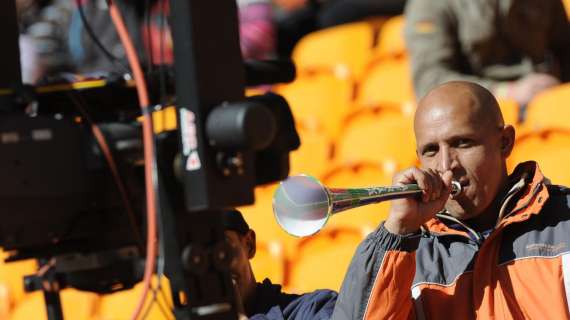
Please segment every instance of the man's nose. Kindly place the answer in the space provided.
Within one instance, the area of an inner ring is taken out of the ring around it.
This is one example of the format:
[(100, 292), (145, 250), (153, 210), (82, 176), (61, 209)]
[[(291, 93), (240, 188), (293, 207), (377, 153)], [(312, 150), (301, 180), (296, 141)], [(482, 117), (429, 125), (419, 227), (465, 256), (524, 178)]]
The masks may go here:
[(439, 162), (440, 172), (443, 173), (447, 171), (452, 169), (456, 163), (456, 160), (450, 149), (446, 147), (445, 147), (441, 149)]

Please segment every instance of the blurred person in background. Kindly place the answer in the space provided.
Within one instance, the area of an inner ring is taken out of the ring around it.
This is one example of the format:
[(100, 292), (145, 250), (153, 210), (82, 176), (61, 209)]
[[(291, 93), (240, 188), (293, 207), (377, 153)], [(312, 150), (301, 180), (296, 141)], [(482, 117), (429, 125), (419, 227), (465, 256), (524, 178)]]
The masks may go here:
[(55, 72), (67, 70), (70, 61), (70, 57), (65, 51), (61, 50), (61, 44), (59, 39), (55, 35), (61, 34), (69, 16), (72, 1), (34, 0), (16, 0), (16, 4), (19, 26), (20, 35), (19, 39), (20, 45), (20, 54), (22, 73), (22, 79), (24, 83), (34, 83), (43, 75), (47, 72)]
[(562, 82), (570, 81), (570, 25), (563, 5), (560, 0), (546, 0), (542, 1), (526, 0), (409, 0), (405, 11), (406, 19), (405, 35), (407, 47), (410, 52), (414, 84), (417, 100), (421, 98), (432, 88), (447, 81), (456, 80), (463, 80), (475, 82), (492, 91), (497, 98), (514, 99), (522, 108), (537, 94)]
[(276, 7), (276, 20), (278, 32), (278, 51), (280, 56), (289, 56), (297, 42), (304, 36), (311, 32), (341, 24), (359, 21), (368, 18), (378, 16), (393, 16), (402, 14), (407, 0), (273, 0)]
[[(27, 12), (26, 27), (21, 29), (21, 38), (27, 38), (28, 45), (22, 50), (22, 56), (33, 51), (37, 58), (24, 61), (22, 69), (34, 69), (34, 74), (51, 75), (59, 72), (82, 73), (111, 72), (115, 71), (128, 72), (128, 64), (124, 50), (110, 17), (106, 0), (44, 0), (39, 7), (39, 0), (18, 0), (29, 4), (23, 12)], [(168, 23), (169, 7), (169, 0), (147, 0), (145, 1), (121, 1), (117, 2), (129, 31), (143, 63), (147, 68), (151, 64), (159, 65), (164, 64), (168, 65), (173, 63), (172, 40)], [(237, 0), (239, 19), (240, 43), (244, 59), (265, 59), (273, 57), (275, 53), (275, 39), (273, 23), (272, 7), (269, 0)]]
[(301, 294), (288, 294), (283, 292), (280, 285), (272, 284), (270, 280), (266, 278), (260, 284), (256, 281), (250, 261), (256, 255), (256, 234), (248, 225), (239, 211), (235, 210), (226, 210), (223, 215), (222, 221), (224, 226), (226, 239), (232, 249), (233, 258), (230, 268), (238, 297), (238, 301), (241, 301), (243, 313), (252, 320), (326, 320), (330, 319), (336, 301), (337, 293), (330, 290), (317, 290), (311, 293)]

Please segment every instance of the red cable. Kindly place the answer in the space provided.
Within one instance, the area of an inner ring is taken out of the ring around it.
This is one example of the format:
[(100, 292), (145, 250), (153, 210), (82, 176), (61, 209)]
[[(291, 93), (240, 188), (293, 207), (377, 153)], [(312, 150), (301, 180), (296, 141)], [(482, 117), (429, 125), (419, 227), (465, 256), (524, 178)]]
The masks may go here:
[(152, 276), (154, 272), (157, 243), (156, 232), (157, 234), (156, 219), (156, 195), (153, 186), (153, 181), (156, 177), (153, 176), (153, 158), (154, 152), (152, 119), (148, 109), (150, 106), (149, 96), (141, 66), (135, 49), (119, 9), (116, 5), (113, 0), (107, 0), (111, 17), (125, 50), (134, 78), (136, 86), (143, 117), (143, 136), (145, 171), (145, 178), (147, 213), (147, 248), (144, 277), (143, 282), (143, 290), (139, 301), (131, 319), (135, 320), (139, 317), (144, 305), (151, 283)]

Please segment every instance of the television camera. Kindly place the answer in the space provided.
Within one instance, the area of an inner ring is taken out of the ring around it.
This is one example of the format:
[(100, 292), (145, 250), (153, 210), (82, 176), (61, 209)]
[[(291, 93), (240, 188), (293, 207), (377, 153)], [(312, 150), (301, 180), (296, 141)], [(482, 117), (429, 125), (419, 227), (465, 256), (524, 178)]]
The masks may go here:
[[(228, 266), (231, 256), (224, 239), (220, 216), (224, 208), (254, 203), (254, 186), (283, 179), (288, 175), (288, 154), (300, 144), (286, 99), (271, 93), (245, 98), (244, 86), (291, 81), (295, 75), (294, 66), (289, 62), (250, 61), (244, 63), (240, 53), (236, 1), (171, 0), (171, 24), (175, 60), (169, 85), (177, 117), (177, 129), (152, 135), (152, 145), (155, 151), (146, 161), (152, 169), (152, 175), (145, 174), (145, 149), (139, 116), (149, 116), (158, 109), (156, 78), (146, 73), (152, 104), (139, 109), (134, 82), (128, 77), (101, 78), (84, 81), (30, 86), (21, 84), (16, 13), (14, 1), (2, 1), (0, 27), (6, 46), (0, 61), (0, 153), (0, 247), (10, 253), (7, 262), (31, 258), (38, 259), (41, 272), (25, 278), (26, 290), (43, 290), (49, 319), (63, 319), (58, 291), (66, 287), (104, 293), (130, 288), (142, 279), (144, 259), (158, 259), (161, 270), (170, 280), (174, 316), (178, 319), (236, 319), (236, 308)], [(144, 238), (149, 222), (143, 212), (149, 209), (145, 202), (145, 181), (150, 181), (155, 194), (158, 228), (158, 256), (147, 256)]]

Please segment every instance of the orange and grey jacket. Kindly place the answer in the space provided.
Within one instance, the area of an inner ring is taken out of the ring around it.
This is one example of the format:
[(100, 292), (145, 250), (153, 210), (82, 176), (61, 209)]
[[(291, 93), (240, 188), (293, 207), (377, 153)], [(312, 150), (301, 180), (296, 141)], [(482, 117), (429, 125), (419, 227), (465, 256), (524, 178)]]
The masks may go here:
[(510, 178), (510, 190), (506, 195), (502, 204), (497, 225), (486, 237), (469, 228), (456, 219), (442, 213), (427, 223), (426, 228), (416, 235), (400, 236), (388, 232), (382, 225), (359, 245), (343, 283), (333, 314), (332, 320), (362, 319), (570, 319), (570, 189), (548, 184), (534, 161), (520, 164)]

